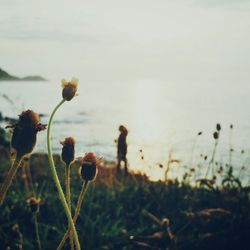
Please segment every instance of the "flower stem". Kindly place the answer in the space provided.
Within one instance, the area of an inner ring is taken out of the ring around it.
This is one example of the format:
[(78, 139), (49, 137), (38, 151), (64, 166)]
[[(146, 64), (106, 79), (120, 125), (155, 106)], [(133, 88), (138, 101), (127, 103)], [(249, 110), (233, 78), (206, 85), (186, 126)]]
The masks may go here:
[(39, 233), (38, 221), (37, 218), (38, 212), (35, 212), (34, 217), (34, 222), (35, 226), (36, 236), (38, 248), (40, 250), (42, 250), (40, 238)]
[(214, 148), (213, 151), (211, 160), (209, 162), (207, 170), (205, 175), (205, 179), (206, 179), (209, 173), (210, 167), (212, 163), (213, 165), (214, 160), (217, 147), (218, 143), (218, 138), (215, 142)]
[[(82, 187), (78, 200), (73, 219), (74, 223), (76, 223), (79, 215), (82, 204), (84, 197), (85, 194), (87, 190), (88, 184), (90, 182), (86, 181), (85, 181), (83, 185), (82, 186)], [(58, 247), (57, 246), (57, 250), (63, 249), (61, 248), (63, 247), (65, 242), (69, 236), (70, 230), (69, 232), (69, 228), (64, 235)]]
[(77, 233), (71, 214), (71, 213), (68, 206), (58, 177), (55, 166), (52, 153), (50, 142), (50, 131), (53, 118), (56, 112), (59, 108), (65, 101), (64, 98), (53, 110), (49, 120), (47, 131), (47, 140), (48, 154), (50, 166), (52, 172), (52, 176), (58, 191), (59, 197), (65, 210), (66, 214), (72, 230), (76, 246), (76, 249), (79, 250), (81, 249)]
[[(71, 198), (70, 181), (70, 165), (67, 165), (65, 168), (65, 178), (66, 194), (66, 198), (70, 212), (71, 210)], [(70, 232), (70, 244), (71, 250), (74, 250), (74, 242), (73, 238), (72, 229)], [(70, 228), (70, 224), (68, 221), (68, 228)]]
[(0, 191), (0, 204), (2, 204), (5, 198), (7, 192), (10, 186), (11, 185), (17, 171), (17, 170), (21, 163), (22, 159), (22, 157), (16, 156), (16, 157), (11, 167), (3, 184)]

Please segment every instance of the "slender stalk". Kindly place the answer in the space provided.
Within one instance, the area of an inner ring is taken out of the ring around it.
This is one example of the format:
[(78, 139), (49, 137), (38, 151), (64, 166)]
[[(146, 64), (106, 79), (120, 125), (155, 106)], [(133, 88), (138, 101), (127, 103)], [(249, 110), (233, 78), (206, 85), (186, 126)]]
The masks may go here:
[[(83, 185), (82, 186), (82, 187), (78, 200), (73, 219), (74, 223), (76, 223), (79, 215), (82, 204), (84, 197), (85, 194), (87, 190), (88, 184), (90, 182), (86, 181), (85, 181)], [(58, 247), (57, 246), (57, 250), (63, 249), (61, 248), (64, 246), (65, 242), (69, 236), (69, 228), (64, 235)]]
[(77, 233), (72, 217), (71, 213), (68, 206), (58, 177), (55, 166), (52, 153), (50, 142), (50, 131), (53, 118), (55, 114), (58, 109), (65, 101), (64, 98), (54, 109), (50, 117), (47, 129), (47, 140), (48, 154), (50, 166), (52, 172), (52, 176), (58, 191), (59, 197), (63, 206), (72, 230), (76, 246), (76, 249), (79, 250), (81, 249)]
[[(66, 194), (66, 198), (70, 212), (71, 210), (71, 198), (70, 181), (70, 165), (67, 165), (65, 168), (65, 178)], [(70, 231), (70, 244), (71, 250), (74, 250), (74, 243), (72, 231)], [(68, 221), (68, 228), (70, 228), (70, 224)]]
[(34, 216), (34, 220), (35, 226), (36, 236), (38, 248), (40, 250), (42, 250), (40, 238), (39, 233), (38, 221), (37, 218), (38, 212), (35, 212)]
[(34, 195), (35, 195), (34, 185), (32, 175), (31, 176), (30, 164), (28, 165), (26, 165), (26, 169), (28, 176), (28, 177), (30, 184), (33, 196)]
[(229, 168), (231, 166), (232, 162), (232, 142), (233, 130), (234, 129), (230, 128), (229, 143)]
[(206, 173), (205, 178), (207, 178), (210, 168), (211, 165), (214, 161), (216, 151), (218, 144), (218, 139), (216, 139), (213, 151), (211, 160), (210, 161), (208, 165), (208, 167)]
[(3, 184), (0, 191), (0, 204), (2, 204), (5, 198), (7, 192), (12, 183), (13, 180), (16, 174), (17, 170), (21, 163), (22, 159), (22, 157), (16, 156), (16, 157), (11, 167)]

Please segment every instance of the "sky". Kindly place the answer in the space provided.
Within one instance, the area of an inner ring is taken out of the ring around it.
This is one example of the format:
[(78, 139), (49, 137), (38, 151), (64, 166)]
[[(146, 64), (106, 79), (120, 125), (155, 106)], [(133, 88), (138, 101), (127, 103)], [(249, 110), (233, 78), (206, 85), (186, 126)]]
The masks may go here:
[(228, 82), (232, 84), (247, 83), (250, 79), (250, 0), (128, 0), (124, 1), (116, 0), (65, 0), (35, 0), (0, 0), (0, 67), (15, 75), (21, 76), (39, 74), (53, 81), (61, 78), (75, 76), (84, 81), (106, 83), (110, 81), (132, 81), (138, 79), (189, 82), (197, 82), (208, 81), (217, 83), (222, 82)]

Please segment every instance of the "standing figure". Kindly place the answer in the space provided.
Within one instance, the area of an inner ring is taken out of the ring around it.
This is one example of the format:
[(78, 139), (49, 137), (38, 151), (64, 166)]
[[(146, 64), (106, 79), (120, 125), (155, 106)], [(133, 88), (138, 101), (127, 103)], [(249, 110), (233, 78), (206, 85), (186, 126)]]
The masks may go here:
[(127, 155), (127, 144), (126, 139), (128, 132), (128, 130), (122, 124), (119, 128), (120, 134), (117, 141), (117, 161), (118, 159), (117, 168), (117, 172), (119, 175), (121, 168), (121, 161), (123, 161), (125, 165), (125, 175), (129, 174), (128, 173), (127, 162), (126, 153)]

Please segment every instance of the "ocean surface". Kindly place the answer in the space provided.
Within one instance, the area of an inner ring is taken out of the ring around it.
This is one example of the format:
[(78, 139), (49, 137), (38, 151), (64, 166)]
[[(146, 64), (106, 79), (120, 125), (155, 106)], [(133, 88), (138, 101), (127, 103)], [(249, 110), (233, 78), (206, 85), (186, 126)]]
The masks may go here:
[[(170, 151), (172, 159), (179, 160), (185, 165), (196, 165), (202, 162), (201, 155), (211, 157), (214, 146), (214, 140), (212, 135), (215, 130), (216, 123), (220, 123), (222, 127), (218, 148), (215, 158), (217, 162), (229, 163), (229, 149), (233, 147), (232, 158), (232, 163), (239, 168), (244, 164), (248, 167), (250, 151), (250, 83), (233, 83), (229, 84), (205, 82), (200, 83), (168, 82), (153, 80), (138, 80), (127, 82), (123, 81), (106, 83), (98, 82), (84, 82), (80, 80), (78, 95), (71, 101), (64, 104), (56, 114), (52, 130), (52, 144), (54, 153), (60, 153), (61, 149), (60, 141), (69, 136), (74, 136), (77, 142), (76, 147), (76, 156), (82, 156), (85, 152), (92, 151), (109, 160), (116, 160), (116, 145), (114, 141), (119, 135), (118, 128), (121, 124), (126, 126), (129, 130), (128, 139), (128, 157), (130, 169), (144, 170), (156, 178), (161, 178), (164, 170), (154, 166), (160, 163), (167, 165)], [(60, 81), (50, 82), (0, 82), (0, 110), (3, 116), (16, 117), (22, 110), (31, 109), (38, 113), (43, 115), (42, 122), (47, 123), (50, 114), (55, 105), (61, 100), (61, 86)], [(46, 131), (38, 134), (38, 141), (35, 152), (46, 152)], [(233, 130), (230, 130), (230, 124), (233, 124)], [(196, 135), (202, 130), (202, 136)], [(244, 154), (240, 153), (244, 149)]]

